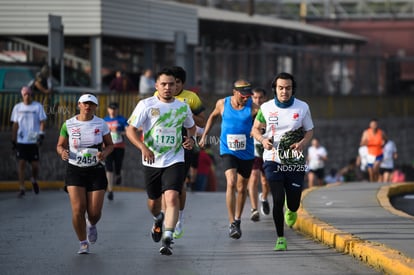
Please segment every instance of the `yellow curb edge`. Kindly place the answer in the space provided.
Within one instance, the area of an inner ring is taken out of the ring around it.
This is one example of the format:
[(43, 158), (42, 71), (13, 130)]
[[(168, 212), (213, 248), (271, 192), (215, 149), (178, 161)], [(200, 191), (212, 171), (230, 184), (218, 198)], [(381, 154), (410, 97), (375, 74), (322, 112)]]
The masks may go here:
[[(341, 231), (326, 223), (310, 215), (302, 206), (298, 212), (298, 218), (294, 226), (295, 229), (315, 239), (324, 244), (334, 248), (339, 252), (348, 254), (370, 266), (386, 274), (414, 274), (414, 259), (406, 256), (401, 253), (382, 244), (363, 240), (349, 233)], [(414, 217), (407, 214), (401, 211), (394, 209), (389, 201), (389, 197), (396, 195), (407, 193), (414, 192), (414, 183), (405, 183), (401, 184), (393, 184), (381, 187), (377, 194), (377, 198), (381, 206), (395, 214), (413, 219)], [(304, 190), (302, 200), (311, 192), (322, 187), (317, 187)]]

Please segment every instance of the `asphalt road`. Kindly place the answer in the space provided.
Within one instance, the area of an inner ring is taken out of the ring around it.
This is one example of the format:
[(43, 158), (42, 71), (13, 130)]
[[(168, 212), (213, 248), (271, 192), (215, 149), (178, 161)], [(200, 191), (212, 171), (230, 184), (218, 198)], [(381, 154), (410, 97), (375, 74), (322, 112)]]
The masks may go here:
[(414, 216), (414, 194), (409, 193), (411, 194), (406, 194), (392, 197), (391, 199), (390, 197), (390, 201), (393, 206), (393, 207), (406, 213), (410, 215)]
[(99, 236), (97, 243), (91, 246), (91, 255), (77, 255), (79, 244), (71, 225), (71, 212), (67, 194), (62, 191), (42, 191), (38, 196), (28, 191), (25, 199), (17, 199), (15, 192), (0, 193), (0, 274), (101, 274), (181, 274), (185, 275), (202, 274), (366, 274), (381, 274), (348, 255), (344, 255), (305, 236), (287, 227), (285, 233), (288, 243), (288, 251), (276, 252), (272, 250), (276, 236), (271, 216), (262, 217), (260, 222), (254, 223), (248, 219), (250, 206), (247, 202), (242, 220), (243, 237), (238, 240), (233, 240), (228, 237), (228, 224), (225, 203), (225, 193), (189, 193), (187, 202), (184, 237), (175, 241), (172, 256), (164, 256), (159, 254), (160, 243), (153, 243), (149, 233), (153, 221), (146, 207), (146, 194), (141, 192), (115, 193), (115, 201), (105, 201), (102, 219), (98, 225)]

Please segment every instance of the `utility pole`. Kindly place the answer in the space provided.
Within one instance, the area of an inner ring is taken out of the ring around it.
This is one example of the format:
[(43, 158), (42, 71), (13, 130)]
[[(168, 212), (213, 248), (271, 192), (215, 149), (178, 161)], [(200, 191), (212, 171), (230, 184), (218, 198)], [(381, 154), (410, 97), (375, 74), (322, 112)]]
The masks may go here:
[(249, 16), (253, 16), (255, 12), (255, 5), (254, 0), (248, 0), (248, 8), (247, 6), (248, 11), (247, 11)]

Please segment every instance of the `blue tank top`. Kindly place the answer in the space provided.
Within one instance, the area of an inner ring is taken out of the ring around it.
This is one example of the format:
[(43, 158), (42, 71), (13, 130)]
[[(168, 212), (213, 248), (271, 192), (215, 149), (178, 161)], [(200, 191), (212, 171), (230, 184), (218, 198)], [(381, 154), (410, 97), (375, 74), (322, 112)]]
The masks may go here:
[(250, 135), (253, 123), (252, 112), (252, 101), (250, 97), (243, 109), (237, 110), (234, 109), (231, 104), (231, 96), (225, 98), (224, 103), (224, 110), (222, 116), (220, 143), (220, 155), (229, 154), (243, 160), (249, 160), (254, 159), (254, 145), (253, 139)]

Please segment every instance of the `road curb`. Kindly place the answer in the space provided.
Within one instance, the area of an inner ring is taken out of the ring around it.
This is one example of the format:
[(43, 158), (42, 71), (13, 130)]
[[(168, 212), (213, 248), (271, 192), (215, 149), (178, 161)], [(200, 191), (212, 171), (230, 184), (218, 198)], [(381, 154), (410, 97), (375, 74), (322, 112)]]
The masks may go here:
[[(293, 228), (312, 237), (322, 243), (334, 248), (339, 252), (351, 255), (353, 257), (386, 274), (414, 274), (414, 259), (407, 257), (400, 252), (390, 248), (382, 244), (363, 240), (349, 233), (341, 231), (326, 223), (312, 216), (304, 209), (302, 204), (298, 212), (298, 219)], [(413, 217), (401, 211), (394, 209), (389, 202), (389, 197), (394, 195), (412, 192), (414, 191), (414, 183), (405, 183), (403, 184), (393, 184), (381, 187), (377, 195), (380, 205), (395, 214), (413, 219)], [(319, 187), (304, 190), (302, 200), (311, 192)]]
[(377, 194), (377, 198), (380, 204), (383, 208), (396, 215), (414, 220), (414, 216), (412, 216), (404, 212), (394, 208), (390, 202), (389, 198), (395, 196), (403, 194), (412, 193), (414, 193), (414, 183), (397, 183), (390, 185), (381, 187), (378, 193)]

